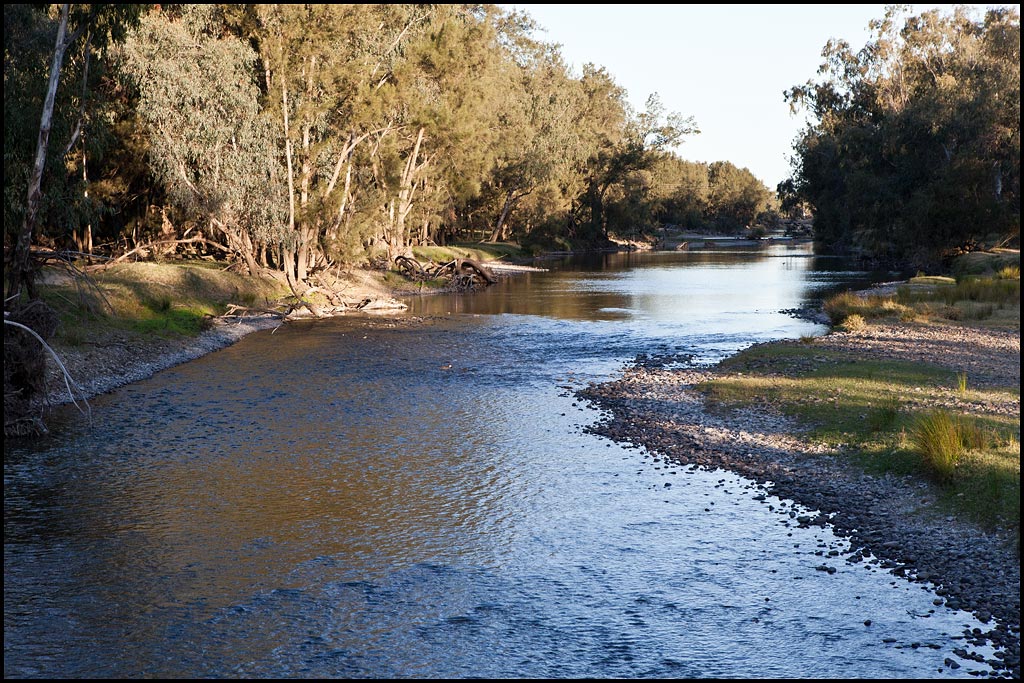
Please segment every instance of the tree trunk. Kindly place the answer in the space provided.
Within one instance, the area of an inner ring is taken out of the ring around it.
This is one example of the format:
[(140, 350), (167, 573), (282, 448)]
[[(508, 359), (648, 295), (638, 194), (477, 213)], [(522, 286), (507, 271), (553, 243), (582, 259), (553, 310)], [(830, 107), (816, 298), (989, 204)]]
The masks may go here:
[[(294, 171), (291, 143), (289, 137), (288, 101), (286, 80), (282, 75), (282, 107), (287, 169), (289, 212), (289, 231), (294, 235), (296, 227), (295, 206), (295, 194)], [(295, 262), (294, 251), (286, 248), (282, 244), (282, 266), (286, 275), (289, 279), (294, 277)]]
[(39, 130), (35, 160), (28, 187), (25, 217), (16, 244), (8, 272), (8, 288), (5, 300), (20, 295), (23, 283), (31, 300), (38, 298), (31, 269), (31, 243), (38, 219), (38, 214), (41, 197), (41, 182), (44, 169), (52, 121), (55, 98), (64, 56), (68, 45), (65, 41), (69, 10), (69, 4), (62, 4), (61, 12), (54, 52)]
[(387, 241), (390, 260), (404, 253), (407, 244), (406, 235), (406, 219), (412, 207), (412, 202), (415, 191), (415, 175), (423, 166), (417, 166), (417, 160), (424, 135), (425, 129), (420, 127), (412, 150), (406, 162), (400, 181), (399, 190), (397, 199), (392, 201), (389, 210), (389, 224), (391, 228)]
[(486, 241), (493, 244), (503, 237), (505, 223), (513, 207), (515, 202), (519, 198), (514, 196), (514, 191), (510, 189), (507, 193), (503, 208), (489, 238)]

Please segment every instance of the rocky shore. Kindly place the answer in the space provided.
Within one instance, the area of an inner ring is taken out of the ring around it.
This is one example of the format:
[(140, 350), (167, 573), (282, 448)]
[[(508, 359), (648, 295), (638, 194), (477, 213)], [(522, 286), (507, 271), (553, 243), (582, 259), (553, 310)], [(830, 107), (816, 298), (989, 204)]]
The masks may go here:
[[(790, 523), (802, 526), (830, 525), (838, 536), (849, 538), (850, 548), (845, 563), (874, 562), (895, 575), (936, 586), (936, 604), (971, 612), (990, 629), (965, 632), (966, 644), (994, 646), (995, 656), (987, 659), (967, 648), (955, 650), (959, 660), (947, 659), (949, 668), (969, 667), (972, 660), (989, 664), (994, 675), (1020, 678), (1020, 571), (1018, 530), (985, 531), (966, 521), (934, 513), (936, 495), (927, 483), (909, 478), (871, 476), (848, 466), (841, 451), (833, 451), (802, 438), (800, 427), (763, 405), (756, 410), (712, 411), (694, 387), (723, 371), (719, 368), (686, 369), (669, 358), (640, 358), (616, 381), (584, 388), (578, 394), (606, 412), (609, 417), (591, 430), (617, 441), (638, 445), (675, 463), (736, 472), (762, 485), (772, 495), (795, 501), (816, 513), (792, 516)], [(995, 332), (958, 327), (899, 325), (848, 333), (835, 332), (813, 341), (823, 348), (949, 365), (958, 369), (966, 362), (973, 383), (1020, 384), (1019, 332)], [(1019, 397), (1013, 405), (995, 407), (1019, 414)], [(842, 558), (825, 556), (821, 570), (830, 571), (828, 563)]]
[[(63, 344), (55, 345), (55, 351), (69, 372), (74, 385), (70, 387), (59, 367), (52, 360), (48, 361), (45, 404), (55, 406), (91, 398), (132, 382), (147, 378), (158, 372), (228, 346), (250, 333), (280, 326), (284, 321), (281, 316), (267, 314), (227, 316), (210, 320), (210, 328), (193, 338), (164, 338), (154, 335), (141, 336), (112, 332), (75, 345)], [(357, 278), (346, 284), (345, 293), (351, 299), (370, 303), (342, 312), (333, 311), (329, 314), (378, 319), (382, 316), (397, 320), (409, 318), (393, 318), (389, 314), (402, 312), (404, 305), (399, 298), (449, 291), (437, 288), (424, 293), (417, 287), (389, 289), (369, 284), (366, 278)], [(493, 262), (486, 265), (494, 279), (502, 279), (526, 272), (540, 272), (546, 269), (534, 266)]]
[(185, 340), (151, 336), (143, 342), (136, 338), (123, 337), (113, 334), (101, 339), (73, 346), (61, 345), (56, 350), (74, 383), (70, 389), (60, 369), (52, 362), (48, 364), (46, 404), (53, 406), (85, 400), (133, 382), (148, 378), (160, 371), (226, 347), (255, 331), (277, 327), (282, 321), (270, 316), (254, 316), (235, 320), (221, 319), (213, 321), (210, 328), (196, 337)]
[[(966, 521), (934, 513), (936, 494), (923, 482), (905, 478), (872, 476), (848, 467), (841, 451), (834, 453), (801, 437), (800, 427), (764, 406), (757, 410), (718, 411), (708, 408), (696, 386), (724, 370), (720, 368), (685, 368), (682, 358), (639, 358), (618, 380), (580, 390), (580, 396), (607, 412), (608, 419), (590, 429), (614, 440), (638, 445), (677, 464), (730, 470), (753, 480), (773, 496), (794, 501), (815, 512), (806, 514), (790, 513), (790, 525), (831, 527), (838, 536), (850, 539), (850, 549), (845, 558), (824, 553), (819, 570), (835, 572), (835, 562), (873, 562), (896, 575), (935, 586), (936, 608), (966, 609), (989, 628), (964, 633), (965, 648), (954, 650), (959, 661), (949, 658), (946, 666), (971, 671), (971, 662), (988, 664), (996, 676), (1020, 678), (1020, 571), (1018, 530), (985, 531)], [(1019, 332), (988, 331), (959, 327), (899, 325), (873, 326), (856, 333), (833, 332), (812, 341), (824, 349), (941, 364), (968, 372), (973, 385), (1020, 385)], [(277, 318), (254, 318), (215, 321), (210, 330), (190, 341), (153, 339), (145, 341), (111, 338), (59, 351), (85, 397), (91, 397), (232, 344), (246, 334), (282, 324)], [(55, 368), (48, 383), (50, 405), (69, 402), (70, 396)], [(994, 407), (1002, 413), (1019, 415), (1019, 398), (1011, 405)], [(996, 653), (987, 659), (970, 648), (990, 644)]]

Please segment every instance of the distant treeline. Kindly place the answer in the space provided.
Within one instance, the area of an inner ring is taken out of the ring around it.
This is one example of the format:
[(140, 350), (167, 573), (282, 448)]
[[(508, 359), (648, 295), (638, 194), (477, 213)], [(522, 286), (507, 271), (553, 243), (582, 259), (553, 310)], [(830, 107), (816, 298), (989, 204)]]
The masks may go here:
[[(513, 240), (542, 249), (600, 245), (616, 232), (636, 233), (664, 223), (742, 231), (773, 207), (774, 194), (750, 173), (727, 162), (707, 164), (684, 161), (673, 150), (686, 136), (698, 133), (694, 120), (664, 110), (655, 94), (640, 113), (630, 108), (625, 92), (604, 69), (587, 64), (578, 76), (564, 63), (557, 46), (537, 40), (530, 16), (488, 5), (351, 4), (297, 5), (72, 5), (65, 18), (60, 5), (4, 5), (5, 252), (29, 229), (34, 240), (62, 248), (123, 250), (142, 243), (189, 240), (190, 247), (226, 251), (253, 271), (269, 266), (302, 281), (317, 267), (403, 253), (412, 245), (470, 239)], [(64, 35), (37, 207), (25, 199), (36, 165), (40, 125), (59, 31)]]
[(786, 96), (794, 107), (807, 107), (815, 119), (795, 143), (794, 177), (780, 186), (779, 194), (786, 209), (804, 203), (814, 208), (816, 237), (824, 244), (881, 261), (928, 267), (959, 251), (1002, 244), (1019, 245), (1020, 213), (1020, 36), (1019, 9), (990, 9), (982, 20), (972, 19), (962, 6), (944, 14), (936, 10), (907, 18), (899, 5), (871, 24), (872, 38), (857, 52), (844, 41), (831, 41), (823, 52), (822, 79), (792, 88)]

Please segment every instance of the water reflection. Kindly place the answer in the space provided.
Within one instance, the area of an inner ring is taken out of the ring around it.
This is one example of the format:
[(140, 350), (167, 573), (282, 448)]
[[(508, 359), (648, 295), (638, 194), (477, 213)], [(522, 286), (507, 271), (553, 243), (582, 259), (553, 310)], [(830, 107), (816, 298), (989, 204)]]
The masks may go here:
[[(5, 675), (9, 677), (727, 677), (933, 677), (965, 616), (931, 607), (931, 595), (865, 565), (842, 567), (833, 575), (815, 570), (820, 549), (844, 547), (826, 530), (788, 527), (787, 502), (755, 500), (749, 483), (726, 473), (683, 470), (586, 433), (595, 411), (575, 403), (569, 387), (611, 376), (635, 354), (668, 351), (713, 358), (762, 338), (800, 335), (815, 327), (773, 309), (798, 305), (830, 277), (810, 270), (814, 260), (802, 257), (705, 253), (692, 255), (629, 255), (592, 270), (576, 264), (510, 281), (470, 297), (417, 301), (419, 314), (457, 305), (473, 312), (411, 326), (343, 319), (294, 325), (248, 337), (239, 344), (95, 400), (92, 429), (69, 411), (65, 426), (42, 444), (5, 446)], [(902, 647), (911, 642), (934, 643), (939, 649)]]

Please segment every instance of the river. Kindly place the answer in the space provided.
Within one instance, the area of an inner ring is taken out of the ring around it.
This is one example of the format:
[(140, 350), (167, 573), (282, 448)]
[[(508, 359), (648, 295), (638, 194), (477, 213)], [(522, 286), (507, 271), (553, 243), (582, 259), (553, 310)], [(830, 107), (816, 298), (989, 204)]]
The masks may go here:
[[(770, 497), (770, 507), (754, 497), (764, 491), (732, 473), (675, 467), (650, 453), (616, 444), (587, 431), (602, 415), (575, 397), (574, 388), (611, 378), (640, 353), (710, 363), (758, 341), (823, 333), (824, 327), (780, 312), (874, 278), (794, 245), (761, 249), (619, 254), (550, 264), (550, 271), (518, 275), (475, 294), (416, 298), (409, 313), (392, 318), (343, 318), (286, 325), (92, 400), (92, 423), (71, 409), (50, 417), (51, 435), (33, 444), (7, 440), (4, 448), (5, 678), (335, 677), (406, 678), (965, 677), (971, 667), (950, 669), (943, 664), (965, 628), (979, 626), (970, 614), (934, 606), (930, 587), (900, 579), (869, 563), (842, 563), (847, 545), (827, 528), (800, 528), (789, 523), (795, 504)], [(836, 573), (816, 571), (826, 553), (835, 555)]]

